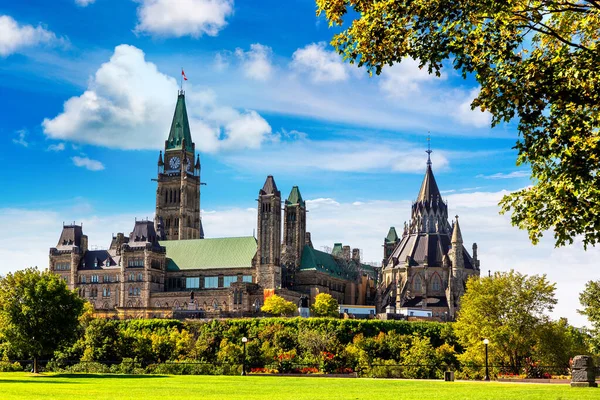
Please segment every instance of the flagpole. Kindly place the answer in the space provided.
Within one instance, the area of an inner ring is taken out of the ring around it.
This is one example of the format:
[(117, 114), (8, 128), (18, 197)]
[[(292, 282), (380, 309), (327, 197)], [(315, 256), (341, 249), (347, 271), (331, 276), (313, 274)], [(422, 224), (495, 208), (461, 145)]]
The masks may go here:
[(183, 67), (180, 69), (182, 70), (180, 78), (180, 90), (183, 91)]

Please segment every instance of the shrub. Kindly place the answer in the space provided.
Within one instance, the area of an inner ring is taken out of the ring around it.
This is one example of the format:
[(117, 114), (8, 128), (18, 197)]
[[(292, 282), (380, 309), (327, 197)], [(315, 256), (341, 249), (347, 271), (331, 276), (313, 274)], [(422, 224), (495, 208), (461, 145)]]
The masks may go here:
[(7, 361), (0, 361), (0, 372), (19, 372), (23, 371), (23, 368), (20, 363), (17, 362), (11, 363)]
[(64, 371), (70, 373), (111, 373), (110, 368), (106, 365), (96, 362), (82, 362), (65, 368)]

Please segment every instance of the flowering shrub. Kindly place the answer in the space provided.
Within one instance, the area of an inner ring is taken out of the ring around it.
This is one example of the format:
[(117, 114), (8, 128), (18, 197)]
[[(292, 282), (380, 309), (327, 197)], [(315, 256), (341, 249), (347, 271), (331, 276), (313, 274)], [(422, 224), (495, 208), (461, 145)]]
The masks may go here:
[(280, 353), (274, 358), (278, 365), (278, 370), (283, 373), (288, 373), (293, 371), (294, 360), (297, 354), (295, 349)]
[(314, 367), (304, 367), (300, 369), (299, 372), (303, 374), (317, 374), (320, 372), (318, 368)]

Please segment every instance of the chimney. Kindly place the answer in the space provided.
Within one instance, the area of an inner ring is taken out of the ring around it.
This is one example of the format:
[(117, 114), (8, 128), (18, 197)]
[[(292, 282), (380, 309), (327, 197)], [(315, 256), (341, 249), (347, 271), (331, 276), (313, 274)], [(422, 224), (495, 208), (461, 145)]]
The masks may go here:
[(80, 247), (80, 252), (83, 253), (87, 252), (88, 250), (88, 239), (87, 235), (83, 235), (81, 236)]
[(356, 263), (360, 264), (360, 249), (356, 248), (352, 249), (352, 261), (353, 259)]
[(305, 232), (305, 244), (309, 246), (310, 248), (314, 248), (313, 245), (311, 238), (311, 233), (309, 232)]
[(342, 247), (342, 256), (346, 261), (350, 261), (350, 254), (351, 256), (350, 250), (350, 246), (346, 246), (348, 245)]

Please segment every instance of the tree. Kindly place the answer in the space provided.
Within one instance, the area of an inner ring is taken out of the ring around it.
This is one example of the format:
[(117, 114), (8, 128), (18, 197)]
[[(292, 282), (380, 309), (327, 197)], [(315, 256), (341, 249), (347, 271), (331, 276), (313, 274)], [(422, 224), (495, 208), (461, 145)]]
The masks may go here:
[(541, 326), (537, 333), (537, 343), (534, 348), (535, 358), (543, 366), (549, 366), (562, 367), (565, 371), (569, 371), (569, 362), (574, 356), (589, 353), (589, 336), (572, 326), (570, 326), (565, 318), (562, 318), (557, 321), (551, 321)]
[(584, 291), (580, 294), (579, 299), (583, 309), (577, 311), (581, 314), (586, 316), (592, 325), (593, 330), (595, 350), (600, 353), (600, 280), (596, 281), (591, 281), (587, 282)]
[[(561, 247), (581, 235), (585, 246), (600, 242), (600, 75), (600, 52), (597, 47), (600, 34), (600, 0), (490, 0), (317, 0), (317, 15), (324, 13), (330, 25), (343, 25), (345, 29), (333, 37), (332, 44), (345, 59), (367, 68), (370, 74), (379, 74), (385, 66), (400, 62), (408, 57), (419, 61), (421, 67), (439, 76), (444, 65), (459, 70), (463, 77), (473, 76), (482, 88), (470, 107), (490, 111), (493, 126), (516, 119), (520, 137), (515, 147), (518, 151), (517, 164), (530, 164), (533, 186), (505, 195), (500, 204), (503, 212), (512, 212), (512, 224), (528, 231), (531, 240), (535, 245), (546, 230), (554, 229), (555, 244)], [(344, 16), (349, 13), (355, 19), (348, 25), (344, 25)]]
[(288, 316), (293, 314), (296, 310), (296, 306), (292, 302), (288, 301), (281, 297), (277, 295), (272, 295), (265, 300), (264, 304), (261, 308), (261, 311), (277, 316), (285, 315)]
[(465, 294), (461, 299), (461, 307), (454, 328), (460, 344), (467, 350), (459, 358), (464, 362), (473, 362), (479, 365), (483, 364), (484, 347), (483, 340), (488, 338), (491, 364), (510, 368), (515, 373), (519, 372), (526, 357), (531, 357), (539, 328), (548, 321), (545, 311), (551, 311), (556, 303), (555, 294), (555, 285), (548, 282), (545, 276), (527, 276), (511, 270), (507, 273), (495, 273), (493, 277), (473, 277), (468, 280)]
[(325, 293), (319, 293), (315, 298), (315, 302), (311, 308), (314, 316), (321, 317), (339, 317), (339, 305), (336, 299), (329, 294)]
[(58, 276), (49, 272), (41, 272), (33, 268), (11, 273), (0, 279), (0, 334), (6, 341), (14, 352), (22, 356), (31, 356), (34, 360), (34, 373), (38, 372), (37, 359), (42, 356), (51, 355), (59, 346), (69, 344), (78, 332), (79, 318), (83, 311), (84, 301), (74, 291), (70, 291), (63, 280)]

